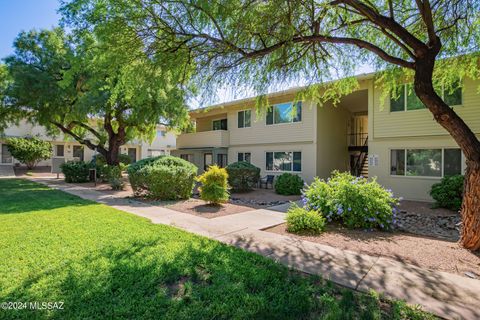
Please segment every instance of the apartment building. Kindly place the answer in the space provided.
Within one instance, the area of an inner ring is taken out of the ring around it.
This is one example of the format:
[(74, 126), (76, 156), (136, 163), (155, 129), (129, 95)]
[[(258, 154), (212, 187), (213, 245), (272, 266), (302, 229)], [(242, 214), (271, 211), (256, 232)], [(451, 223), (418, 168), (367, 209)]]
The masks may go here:
[[(332, 170), (347, 170), (357, 175), (376, 177), (380, 183), (393, 190), (396, 195), (413, 200), (430, 200), (429, 191), (432, 184), (438, 182), (443, 176), (464, 173), (465, 160), (456, 143), (442, 127), (436, 123), (431, 114), (415, 96), (409, 84), (405, 84), (403, 93), (397, 100), (391, 99), (381, 103), (381, 90), (374, 82), (374, 74), (358, 76), (359, 88), (341, 99), (340, 103), (335, 107), (329, 102), (318, 108), (310, 101), (302, 101), (295, 105), (292, 101), (299, 88), (269, 94), (270, 107), (262, 113), (256, 112), (254, 98), (235, 101), (191, 111), (190, 116), (196, 125), (196, 132), (180, 134), (177, 138), (177, 149), (171, 153), (198, 165), (200, 173), (212, 164), (223, 166), (241, 160), (250, 162), (260, 168), (262, 176), (289, 172), (300, 175), (306, 182), (310, 182), (317, 176), (323, 178), (328, 177)], [(449, 92), (439, 89), (444, 98), (476, 133), (480, 135), (480, 96), (477, 90), (480, 82), (466, 79), (462, 83), (462, 89)]]
[[(12, 157), (5, 143), (5, 138), (12, 137), (17, 137), (36, 136), (51, 142), (53, 147), (52, 158), (64, 158), (66, 161), (75, 159), (85, 161), (90, 161), (94, 155), (94, 151), (82, 145), (69, 136), (61, 134), (57, 136), (49, 136), (44, 127), (31, 124), (25, 121), (21, 121), (18, 125), (13, 125), (7, 128), (0, 137), (0, 165), (14, 165), (19, 162)], [(176, 134), (166, 130), (165, 126), (158, 126), (155, 138), (151, 143), (134, 140), (120, 147), (120, 153), (128, 155), (134, 161), (148, 157), (169, 154), (175, 148), (176, 138)], [(39, 163), (39, 166), (51, 166), (52, 160), (48, 159)]]

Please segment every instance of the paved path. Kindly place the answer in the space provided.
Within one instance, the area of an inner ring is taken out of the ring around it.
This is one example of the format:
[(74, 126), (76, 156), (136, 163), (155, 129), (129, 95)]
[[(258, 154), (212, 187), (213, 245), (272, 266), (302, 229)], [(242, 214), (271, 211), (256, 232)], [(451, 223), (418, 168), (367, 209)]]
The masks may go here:
[(3, 178), (15, 178), (14, 169), (13, 171), (13, 167), (10, 163), (9, 165), (0, 165), (0, 179)]
[(254, 210), (242, 213), (210, 219), (182, 213), (165, 208), (127, 199), (115, 197), (89, 188), (67, 184), (55, 179), (34, 179), (37, 181), (72, 194), (150, 219), (154, 223), (159, 223), (175, 226), (197, 234), (213, 238), (225, 243), (272, 258), (290, 267), (312, 274), (318, 274), (339, 284), (357, 290), (366, 292), (372, 289), (389, 297), (406, 300), (409, 304), (421, 304), (424, 309), (447, 319), (480, 319), (480, 280), (470, 279), (449, 273), (427, 270), (387, 258), (371, 256), (298, 239), (261, 230), (284, 222), (285, 205), (266, 209)]

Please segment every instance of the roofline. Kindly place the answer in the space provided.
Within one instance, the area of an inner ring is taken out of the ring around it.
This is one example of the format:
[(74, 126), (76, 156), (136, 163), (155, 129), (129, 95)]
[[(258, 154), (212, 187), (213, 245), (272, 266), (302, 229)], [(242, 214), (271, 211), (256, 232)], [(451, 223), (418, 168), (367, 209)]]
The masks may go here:
[[(193, 109), (188, 112), (191, 113), (195, 114), (221, 108), (225, 108), (237, 105), (243, 103), (251, 102), (255, 100), (258, 96), (249, 97), (225, 102), (205, 107)], [(296, 87), (292, 87), (284, 90), (273, 92), (266, 95), (269, 97), (273, 97), (295, 93), (309, 87), (307, 86), (300, 86)], [(372, 79), (378, 72), (372, 72), (370, 73), (365, 73), (353, 76), (358, 80), (365, 80)], [(337, 82), (341, 79), (336, 79), (338, 80), (333, 80), (321, 83), (325, 85)], [(342, 78), (343, 79), (347, 78)]]

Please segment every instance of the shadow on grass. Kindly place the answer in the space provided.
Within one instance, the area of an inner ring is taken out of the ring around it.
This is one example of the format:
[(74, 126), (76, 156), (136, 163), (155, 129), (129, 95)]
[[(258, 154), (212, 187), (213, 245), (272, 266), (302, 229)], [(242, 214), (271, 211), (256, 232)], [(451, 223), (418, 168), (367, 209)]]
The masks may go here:
[(281, 265), (260, 256), (197, 237), (186, 239), (196, 241), (178, 241), (168, 246), (161, 237), (136, 241), (118, 246), (109, 246), (97, 252), (89, 254), (77, 260), (64, 260), (53, 268), (33, 275), (0, 297), (0, 301), (64, 301), (64, 310), (29, 310), (9, 311), (4, 314), (4, 319), (29, 319), (33, 318), (74, 319), (231, 319), (300, 319), (309, 318), (354, 319), (390, 318), (405, 311), (401, 304), (386, 304), (373, 295), (366, 295), (339, 288), (317, 277), (313, 277), (290, 271)]
[(62, 191), (51, 189), (46, 186), (37, 183), (22, 179), (0, 179), (0, 215), (4, 214), (25, 213), (34, 211), (49, 210), (65, 207), (91, 205), (90, 201), (80, 199), (80, 198), (73, 195), (63, 193)]

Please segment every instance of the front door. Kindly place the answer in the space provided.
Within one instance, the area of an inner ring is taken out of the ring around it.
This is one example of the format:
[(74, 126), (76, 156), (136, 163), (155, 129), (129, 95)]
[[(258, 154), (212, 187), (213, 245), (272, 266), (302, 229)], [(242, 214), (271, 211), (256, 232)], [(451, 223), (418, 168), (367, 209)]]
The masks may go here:
[(213, 165), (213, 154), (211, 153), (205, 153), (204, 156), (204, 171), (207, 171), (209, 167), (209, 166)]
[(1, 147), (1, 163), (12, 163), (13, 159), (11, 154), (6, 144), (2, 144)]
[(136, 160), (136, 148), (128, 148), (128, 155), (130, 158), (132, 163), (136, 162), (137, 158)]
[(84, 150), (83, 146), (73, 146), (73, 156), (74, 158), (78, 158), (81, 160), (79, 161), (84, 161)]

